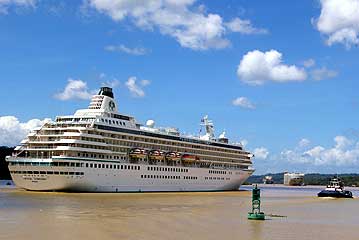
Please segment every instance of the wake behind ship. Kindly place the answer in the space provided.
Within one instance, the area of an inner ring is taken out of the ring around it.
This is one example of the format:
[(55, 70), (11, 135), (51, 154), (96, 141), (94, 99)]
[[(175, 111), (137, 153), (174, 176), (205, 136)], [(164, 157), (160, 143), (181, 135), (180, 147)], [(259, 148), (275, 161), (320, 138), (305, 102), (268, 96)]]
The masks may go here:
[(213, 123), (206, 117), (201, 121), (206, 130), (205, 135), (197, 137), (182, 136), (176, 128), (157, 128), (152, 120), (147, 121), (146, 127), (137, 123), (134, 117), (118, 113), (112, 90), (107, 87), (102, 87), (97, 95), (93, 95), (89, 108), (76, 111), (74, 115), (57, 117), (55, 122), (49, 122), (31, 132), (15, 149), (14, 155), (6, 157), (12, 178), (17, 186), (28, 190), (43, 191), (113, 192), (187, 191), (213, 191), (236, 190), (254, 172), (251, 159), (253, 155), (243, 149), (241, 144), (230, 144), (224, 133), (215, 139)]

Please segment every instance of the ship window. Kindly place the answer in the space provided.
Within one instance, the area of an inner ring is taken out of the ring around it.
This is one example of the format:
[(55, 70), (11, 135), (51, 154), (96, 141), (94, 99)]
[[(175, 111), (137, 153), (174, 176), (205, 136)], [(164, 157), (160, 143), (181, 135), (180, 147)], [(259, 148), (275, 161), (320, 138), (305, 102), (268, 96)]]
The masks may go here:
[(123, 165), (121, 165), (121, 169), (123, 169)]
[(124, 169), (126, 170), (127, 169), (127, 165), (124, 165)]
[(91, 168), (93, 168), (93, 164), (91, 162), (90, 167)]
[(137, 170), (140, 170), (140, 166), (139, 165)]
[(94, 164), (94, 168), (97, 168), (97, 164)]

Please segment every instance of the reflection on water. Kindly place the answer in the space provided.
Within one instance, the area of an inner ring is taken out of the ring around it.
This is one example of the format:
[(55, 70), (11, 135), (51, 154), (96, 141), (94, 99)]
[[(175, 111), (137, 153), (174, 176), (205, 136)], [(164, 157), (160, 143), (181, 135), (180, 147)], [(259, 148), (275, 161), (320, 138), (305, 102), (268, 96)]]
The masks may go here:
[(264, 222), (247, 220), (247, 213), (250, 209), (251, 193), (247, 191), (207, 193), (139, 193), (128, 194), (48, 193), (29, 192), (17, 189), (0, 188), (0, 239), (23, 239), (28, 238), (49, 239), (72, 239), (76, 238), (99, 239), (228, 239), (332, 239), (336, 238), (357, 239), (357, 228), (359, 221), (359, 199), (321, 199), (314, 197), (319, 189), (303, 188), (296, 189), (290, 188), (270, 188), (264, 187), (262, 199), (263, 203), (262, 208), (268, 214), (275, 214), (287, 216), (286, 218), (272, 218)]

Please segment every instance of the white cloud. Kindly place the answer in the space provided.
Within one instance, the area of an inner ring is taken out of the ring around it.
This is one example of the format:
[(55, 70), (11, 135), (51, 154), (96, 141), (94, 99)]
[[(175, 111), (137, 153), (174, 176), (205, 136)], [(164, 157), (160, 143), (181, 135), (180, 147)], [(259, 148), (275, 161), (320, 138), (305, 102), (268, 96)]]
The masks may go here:
[(327, 42), (328, 46), (338, 43), (344, 44), (348, 48), (353, 45), (357, 45), (359, 42), (358, 36), (359, 32), (359, 0), (321, 0), (321, 13), (318, 19), (315, 20), (315, 24), (320, 33), (321, 33), (328, 37)]
[(104, 86), (108, 87), (113, 88), (117, 87), (120, 83), (118, 79), (114, 78), (113, 80), (108, 80), (102, 83), (102, 86)]
[(253, 50), (244, 55), (239, 65), (237, 70), (237, 74), (240, 80), (247, 84), (252, 85), (261, 85), (268, 81), (279, 82), (302, 81), (306, 80), (307, 74), (305, 70), (294, 65), (286, 65), (282, 63), (282, 54), (275, 50), (271, 50), (266, 52), (262, 52), (258, 50)]
[(240, 144), (244, 147), (246, 147), (248, 143), (248, 140), (244, 139), (242, 139), (241, 141), (240, 139)]
[(242, 108), (251, 109), (255, 109), (256, 107), (248, 98), (244, 97), (239, 97), (235, 99), (232, 102), (232, 103), (234, 106), (238, 106)]
[(105, 47), (106, 52), (107, 51), (116, 52), (120, 52), (132, 55), (138, 56), (147, 54), (149, 52), (147, 49), (140, 47), (131, 48), (127, 47), (126, 46), (121, 44), (122, 45), (109, 45)]
[(226, 24), (226, 25), (230, 31), (237, 32), (244, 34), (265, 34), (269, 32), (266, 29), (254, 28), (249, 20), (243, 20), (239, 18), (234, 18), (233, 20), (227, 23)]
[(359, 163), (359, 142), (352, 141), (344, 136), (336, 136), (334, 139), (335, 145), (330, 148), (326, 148), (322, 146), (316, 146), (308, 149), (304, 149), (297, 148), (293, 150), (285, 150), (281, 152), (281, 158), (289, 162), (309, 165), (320, 166), (354, 166)]
[[(236, 31), (235, 23), (225, 23), (220, 15), (211, 13), (207, 14), (204, 7), (200, 5), (198, 8), (194, 7), (195, 0), (103, 0), (85, 0), (86, 9), (94, 9), (101, 13), (107, 14), (115, 21), (119, 22), (125, 19), (129, 19), (138, 27), (145, 30), (151, 30), (158, 29), (163, 35), (167, 35), (176, 39), (182, 47), (190, 48), (196, 50), (219, 49), (230, 46), (229, 40), (225, 38), (226, 32), (231, 28)], [(246, 34), (257, 33), (259, 30), (253, 27), (248, 20), (242, 20), (241, 32), (245, 32)]]
[(149, 85), (150, 83), (150, 81), (148, 80), (141, 80), (141, 85), (144, 86), (144, 87)]
[(87, 83), (81, 80), (75, 80), (69, 77), (68, 82), (63, 92), (58, 93), (53, 96), (58, 99), (63, 101), (73, 99), (79, 99), (84, 100), (91, 99), (92, 95), (96, 93), (93, 91), (89, 92), (87, 85)]
[(313, 59), (308, 59), (303, 62), (304, 67), (309, 68), (314, 66), (315, 64), (315, 60)]
[(34, 8), (36, 5), (37, 0), (0, 0), (0, 14), (7, 14), (10, 7), (29, 7)]
[(305, 138), (303, 138), (303, 140), (302, 138), (298, 144), (299, 147), (302, 148), (306, 147), (310, 145), (310, 140), (309, 140)]
[[(106, 73), (103, 72), (98, 75), (98, 79), (102, 81), (101, 85), (107, 87), (114, 88), (118, 86), (119, 84), (120, 86), (120, 81), (116, 78), (112, 77), (112, 79), (108, 77)], [(94, 90), (93, 93), (96, 93)]]
[(125, 84), (131, 93), (134, 97), (144, 97), (145, 95), (145, 91), (144, 93), (143, 87), (149, 86), (150, 82), (149, 80), (144, 80), (140, 81), (140, 84), (138, 84), (136, 83), (137, 79), (136, 77), (130, 77)]
[(353, 143), (352, 141), (347, 138), (343, 136), (337, 136), (334, 138), (335, 144), (336, 142), (335, 148), (339, 149), (344, 150), (351, 146)]
[(338, 74), (338, 72), (325, 68), (327, 67), (323, 67), (321, 68), (315, 69), (310, 72), (311, 77), (315, 80), (319, 81), (325, 79), (336, 77)]
[(266, 148), (262, 147), (258, 147), (260, 148), (255, 148), (253, 152), (255, 156), (255, 158), (259, 159), (263, 159), (263, 160), (267, 158), (269, 154), (269, 152)]
[(103, 79), (106, 78), (106, 74), (104, 73), (100, 73), (99, 75), (99, 79)]
[(0, 116), (0, 146), (14, 146), (20, 143), (21, 139), (22, 141), (30, 131), (35, 128), (41, 126), (46, 122), (48, 122), (52, 120), (48, 118), (41, 120), (37, 119), (33, 119), (23, 123), (20, 122), (16, 117), (12, 116)]

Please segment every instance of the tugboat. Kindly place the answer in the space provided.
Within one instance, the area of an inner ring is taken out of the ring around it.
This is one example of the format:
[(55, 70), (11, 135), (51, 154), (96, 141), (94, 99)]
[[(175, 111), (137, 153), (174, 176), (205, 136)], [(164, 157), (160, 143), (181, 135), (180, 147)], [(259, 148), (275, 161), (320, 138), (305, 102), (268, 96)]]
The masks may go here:
[(352, 193), (353, 192), (344, 190), (344, 184), (339, 177), (333, 177), (329, 182), (329, 183), (325, 189), (318, 193), (318, 197), (325, 197), (344, 198), (353, 198)]

